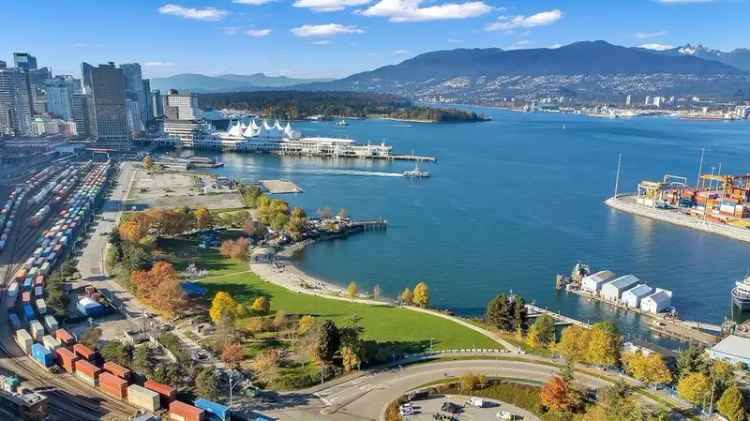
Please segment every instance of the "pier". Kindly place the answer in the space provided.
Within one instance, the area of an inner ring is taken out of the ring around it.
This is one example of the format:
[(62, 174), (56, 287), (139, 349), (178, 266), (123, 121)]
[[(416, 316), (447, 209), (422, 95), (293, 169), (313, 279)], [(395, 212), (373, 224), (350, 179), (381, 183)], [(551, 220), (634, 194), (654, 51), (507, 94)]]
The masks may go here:
[(551, 316), (556, 321), (556, 325), (560, 326), (575, 325), (580, 327), (589, 328), (592, 326), (587, 323), (581, 321), (552, 311), (532, 304), (526, 304), (526, 308), (528, 313), (528, 319), (536, 318), (544, 314)]
[(261, 185), (262, 189), (271, 194), (281, 194), (298, 193), (302, 193), (303, 191), (301, 188), (291, 181), (287, 180), (260, 180), (259, 183)]
[(350, 227), (351, 231), (382, 231), (387, 229), (388, 221), (379, 217), (378, 219), (368, 220), (352, 221)]

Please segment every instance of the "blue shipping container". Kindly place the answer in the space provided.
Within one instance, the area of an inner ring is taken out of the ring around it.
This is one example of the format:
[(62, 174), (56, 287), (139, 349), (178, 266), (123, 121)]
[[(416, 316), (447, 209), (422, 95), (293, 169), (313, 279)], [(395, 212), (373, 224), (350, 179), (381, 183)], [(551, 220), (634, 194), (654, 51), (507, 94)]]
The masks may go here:
[(38, 343), (34, 343), (32, 346), (32, 357), (39, 363), (45, 367), (51, 366), (53, 362), (53, 357), (51, 351), (50, 351), (42, 345)]
[(228, 407), (215, 402), (204, 399), (195, 399), (194, 404), (197, 408), (202, 409), (208, 413), (208, 418), (213, 420), (228, 421), (230, 418), (230, 411)]
[(34, 315), (35, 315), (34, 311), (31, 305), (29, 304), (24, 304), (23, 308), (24, 314), (27, 320), (29, 320), (34, 319)]

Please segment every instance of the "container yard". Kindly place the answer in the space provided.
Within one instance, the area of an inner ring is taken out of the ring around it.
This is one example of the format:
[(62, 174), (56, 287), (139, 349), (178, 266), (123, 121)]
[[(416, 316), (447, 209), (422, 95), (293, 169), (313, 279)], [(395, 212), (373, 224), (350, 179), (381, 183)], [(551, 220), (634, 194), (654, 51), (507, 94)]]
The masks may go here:
[(661, 181), (644, 180), (639, 183), (634, 194), (617, 195), (604, 201), (607, 205), (616, 209), (675, 224), (718, 234), (739, 240), (750, 242), (750, 208), (750, 173), (741, 175), (701, 174), (695, 186), (688, 185), (686, 177), (665, 175)]

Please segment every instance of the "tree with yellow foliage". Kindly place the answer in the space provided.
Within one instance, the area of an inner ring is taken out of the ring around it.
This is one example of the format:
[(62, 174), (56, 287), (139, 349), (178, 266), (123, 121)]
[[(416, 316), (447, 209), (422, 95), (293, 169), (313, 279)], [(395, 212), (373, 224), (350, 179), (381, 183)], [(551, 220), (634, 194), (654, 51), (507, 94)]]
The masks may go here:
[(270, 310), (270, 300), (264, 296), (260, 296), (255, 299), (252, 304), (251, 308), (255, 313), (263, 315), (267, 314)]
[(672, 374), (660, 354), (653, 352), (646, 355), (639, 351), (634, 353), (626, 353), (621, 357), (628, 373), (635, 378), (647, 384), (666, 384), (672, 382)]
[(196, 228), (201, 229), (208, 228), (211, 224), (211, 217), (210, 212), (204, 208), (200, 208), (194, 211), (195, 224)]
[(305, 315), (298, 321), (297, 328), (297, 335), (304, 335), (312, 329), (315, 325), (315, 318), (310, 315)]
[(588, 346), (585, 355), (585, 361), (591, 364), (610, 367), (616, 366), (620, 358), (620, 351), (622, 339), (615, 325), (610, 322), (600, 322), (593, 325), (590, 334)]
[(413, 300), (414, 304), (418, 306), (423, 308), (427, 306), (429, 302), (429, 288), (425, 282), (419, 282), (414, 289), (414, 295)]
[(350, 346), (345, 346), (341, 348), (342, 363), (345, 372), (349, 372), (359, 367), (361, 360), (357, 354)]
[(346, 289), (347, 296), (351, 299), (352, 299), (356, 298), (359, 292), (359, 289), (356, 283), (357, 282), (351, 281), (348, 285)]
[(244, 314), (244, 307), (239, 303), (228, 293), (223, 291), (218, 291), (214, 297), (209, 312), (209, 316), (214, 323), (219, 323), (226, 320), (232, 321)]
[(400, 296), (401, 300), (401, 302), (405, 305), (412, 305), (414, 296), (410, 288), (405, 288), (401, 294)]
[(152, 170), (154, 166), (154, 160), (150, 155), (146, 155), (143, 160), (143, 167), (148, 171)]
[(590, 330), (586, 328), (574, 325), (565, 328), (562, 332), (560, 340), (555, 347), (556, 351), (568, 361), (585, 361), (585, 355), (588, 349), (590, 336)]
[(704, 373), (689, 373), (682, 377), (678, 383), (677, 390), (680, 397), (694, 404), (701, 404), (709, 392), (711, 385), (710, 379)]

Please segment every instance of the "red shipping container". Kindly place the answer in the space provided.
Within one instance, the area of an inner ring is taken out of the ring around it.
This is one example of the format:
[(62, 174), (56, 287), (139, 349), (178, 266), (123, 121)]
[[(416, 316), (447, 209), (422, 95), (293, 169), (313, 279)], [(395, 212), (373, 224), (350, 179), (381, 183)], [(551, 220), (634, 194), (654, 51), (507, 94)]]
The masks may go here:
[(102, 372), (99, 376), (99, 387), (106, 393), (112, 396), (122, 399), (126, 397), (127, 393), (128, 382), (127, 381), (112, 374), (106, 372)]
[(144, 383), (144, 387), (159, 394), (164, 401), (170, 402), (176, 399), (176, 389), (171, 386), (159, 383), (149, 379)]
[(73, 347), (73, 351), (78, 355), (83, 358), (87, 360), (91, 360), (91, 358), (97, 353), (88, 347), (82, 344), (75, 344)]
[(75, 362), (75, 371), (83, 374), (92, 379), (96, 379), (102, 370), (84, 359), (80, 359)]
[(103, 368), (105, 370), (117, 377), (122, 379), (129, 380), (131, 376), (131, 371), (128, 369), (118, 364), (113, 362), (108, 361), (104, 363)]
[(204, 411), (191, 405), (178, 401), (174, 401), (169, 404), (169, 409), (170, 419), (173, 414), (179, 416), (185, 421), (201, 421), (204, 415)]
[(58, 347), (55, 351), (57, 362), (66, 372), (73, 373), (75, 370), (75, 362), (80, 358), (76, 356), (70, 351), (66, 348), (62, 347)]
[(75, 342), (75, 338), (66, 330), (61, 328), (62, 329), (57, 329), (55, 332), (55, 338), (59, 340), (63, 345), (71, 345)]

